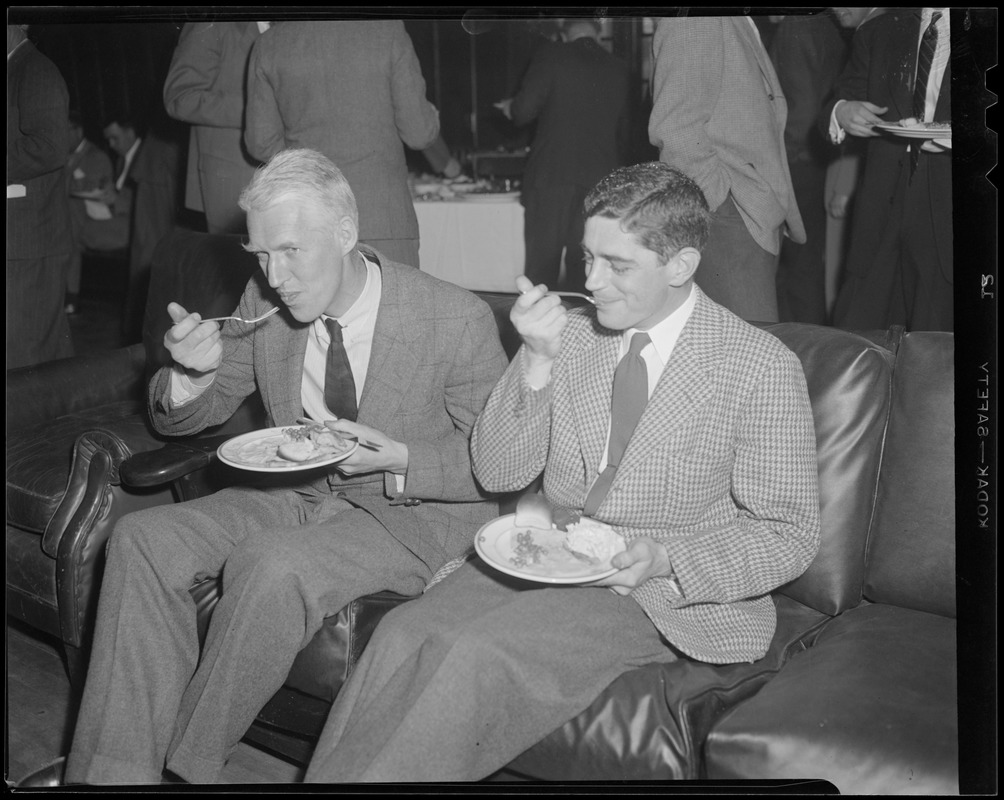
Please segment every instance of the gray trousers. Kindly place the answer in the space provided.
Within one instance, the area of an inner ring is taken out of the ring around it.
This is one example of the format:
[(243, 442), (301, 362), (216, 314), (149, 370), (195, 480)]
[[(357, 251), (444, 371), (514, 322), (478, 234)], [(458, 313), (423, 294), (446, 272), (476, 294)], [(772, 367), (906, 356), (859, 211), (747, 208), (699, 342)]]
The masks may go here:
[(648, 663), (674, 661), (676, 656), (634, 600), (599, 587), (544, 587), (500, 575), (472, 560), (418, 599), (395, 609), (382, 620), (349, 681), (339, 693), (305, 777), (309, 783), (359, 782), (472, 781), (487, 777), (583, 710), (621, 673)]
[(744, 320), (766, 322), (778, 322), (778, 312), (776, 278), (779, 256), (763, 249), (753, 238), (730, 194), (713, 214), (710, 235), (695, 275), (695, 281), (708, 296)]
[[(430, 577), (429, 570), (368, 514), (335, 497), (305, 495), (292, 490), (229, 489), (209, 497), (178, 505), (157, 507), (122, 517), (110, 539), (91, 660), (66, 773), (68, 783), (159, 783), (164, 767), (193, 783), (213, 783), (262, 706), (281, 687), (295, 657), (328, 617), (359, 596), (387, 589), (407, 595), (419, 594)], [(214, 612), (201, 654), (196, 629), (196, 606), (189, 591), (194, 579), (222, 574), (223, 594)]]

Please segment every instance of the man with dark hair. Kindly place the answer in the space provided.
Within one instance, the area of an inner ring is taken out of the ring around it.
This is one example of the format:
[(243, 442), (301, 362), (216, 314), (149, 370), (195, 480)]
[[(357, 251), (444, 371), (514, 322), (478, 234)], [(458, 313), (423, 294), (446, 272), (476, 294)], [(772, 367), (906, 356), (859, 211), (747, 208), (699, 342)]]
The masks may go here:
[[(311, 641), (325, 620), (357, 598), (383, 590), (417, 596), (440, 566), (469, 548), (473, 532), (498, 510), (471, 475), (469, 437), (476, 417), (506, 364), (492, 309), (468, 292), (358, 246), (358, 217), (353, 192), (337, 167), (315, 150), (282, 151), (256, 173), (239, 201), (247, 214), (250, 250), (262, 268), (249, 282), (236, 313), (250, 320), (278, 307), (281, 311), (252, 326), (231, 319), (221, 327), (174, 302), (167, 307), (175, 323), (164, 337), (175, 363), (160, 370), (150, 383), (149, 402), (153, 426), (163, 434), (191, 435), (226, 421), (249, 395), (259, 391), (271, 426), (293, 426), (303, 415), (366, 444), (332, 466), (284, 475), (275, 483), (238, 485), (201, 499), (123, 516), (109, 541), (91, 660), (66, 773), (69, 783), (157, 783), (164, 768), (193, 783), (212, 783), (263, 705), (282, 685), (298, 652)], [(223, 576), (222, 594), (200, 648), (191, 587), (197, 578)]]
[[(543, 494), (557, 519), (622, 537), (625, 545), (609, 562), (612, 573), (581, 588), (533, 584), (496, 573), (481, 561), (464, 562), (413, 603), (385, 616), (336, 702), (308, 769), (307, 781), (470, 781), (485, 778), (587, 707), (610, 682), (630, 668), (687, 657), (713, 663), (750, 662), (765, 655), (775, 628), (775, 610), (768, 592), (803, 573), (818, 548), (819, 520), (814, 426), (800, 360), (770, 334), (753, 327), (709, 299), (692, 281), (708, 237), (710, 212), (698, 185), (676, 170), (657, 162), (619, 169), (600, 182), (585, 199), (586, 285), (596, 304), (568, 312), (554, 296), (520, 276), (512, 320), (524, 342), (476, 423), (472, 444), (474, 472), (483, 487), (497, 492), (519, 492), (543, 473)], [(520, 527), (501, 532), (519, 542)]]

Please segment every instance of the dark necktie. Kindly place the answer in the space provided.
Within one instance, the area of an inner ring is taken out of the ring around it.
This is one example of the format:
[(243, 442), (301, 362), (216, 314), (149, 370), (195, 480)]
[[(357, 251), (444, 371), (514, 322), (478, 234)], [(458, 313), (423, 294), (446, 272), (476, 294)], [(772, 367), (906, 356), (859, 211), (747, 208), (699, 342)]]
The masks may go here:
[[(929, 25), (924, 32), (920, 43), (916, 76), (913, 99), (913, 116), (921, 123), (925, 122), (926, 100), (930, 72), (937, 44), (938, 33), (936, 25), (943, 12), (934, 12)], [(912, 142), (911, 155), (911, 169), (915, 170), (918, 161), (922, 143), (919, 139)]]
[(335, 417), (355, 421), (357, 416), (356, 388), (342, 336), (342, 327), (336, 320), (329, 318), (324, 320), (331, 339), (327, 353), (324, 393), (325, 404)]
[(647, 333), (637, 332), (632, 337), (627, 354), (621, 359), (614, 373), (611, 407), (611, 418), (607, 465), (589, 490), (583, 509), (583, 516), (592, 516), (607, 494), (628, 443), (648, 401), (648, 377), (646, 363), (639, 353), (651, 340)]

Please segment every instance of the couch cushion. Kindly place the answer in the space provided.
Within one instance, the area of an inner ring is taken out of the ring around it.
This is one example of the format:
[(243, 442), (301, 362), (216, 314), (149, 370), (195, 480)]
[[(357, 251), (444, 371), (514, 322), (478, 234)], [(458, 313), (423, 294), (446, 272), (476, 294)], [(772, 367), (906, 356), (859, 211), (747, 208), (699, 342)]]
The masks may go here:
[(898, 351), (894, 380), (893, 399), (869, 548), (865, 595), (873, 600), (949, 616), (955, 616), (955, 493), (954, 336), (950, 333), (916, 332), (905, 335)]
[(766, 327), (800, 357), (812, 405), (816, 433), (821, 514), (820, 550), (807, 571), (781, 591), (794, 599), (832, 616), (857, 605), (861, 598), (867, 537), (889, 405), (892, 376), (892, 353), (862, 336), (833, 328), (786, 323)]
[(710, 733), (705, 748), (708, 778), (716, 779), (820, 779), (832, 782), (842, 794), (958, 794), (956, 621), (937, 615), (891, 606), (866, 604), (830, 622), (819, 634), (813, 647), (797, 656), (754, 697), (727, 714)]
[(45, 423), (9, 431), (6, 444), (7, 459), (6, 492), (8, 523), (29, 532), (42, 534), (64, 494), (69, 474), (73, 447), (79, 435), (89, 429), (111, 424), (146, 430), (145, 413), (139, 402), (127, 400), (91, 408), (85, 413), (67, 415)]
[(649, 665), (626, 673), (613, 682), (586, 710), (519, 756), (506, 770), (539, 779), (563, 781), (598, 780), (688, 780), (700, 778), (700, 747), (709, 728), (724, 710), (755, 694), (829, 618), (817, 611), (785, 597), (776, 598), (778, 624), (768, 655), (754, 663), (714, 665), (683, 658), (673, 663)]

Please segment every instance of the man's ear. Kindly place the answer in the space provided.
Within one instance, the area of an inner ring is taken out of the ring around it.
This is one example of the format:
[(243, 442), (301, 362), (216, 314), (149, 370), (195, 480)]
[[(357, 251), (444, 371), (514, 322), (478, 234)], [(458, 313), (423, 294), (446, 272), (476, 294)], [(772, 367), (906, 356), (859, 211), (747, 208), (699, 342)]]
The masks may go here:
[(335, 236), (341, 248), (342, 255), (345, 256), (355, 247), (358, 241), (358, 230), (356, 224), (348, 215), (341, 217), (336, 225)]
[(701, 258), (701, 253), (693, 247), (683, 247), (668, 261), (669, 273), (669, 284), (675, 287), (680, 287), (692, 279), (699, 265)]

